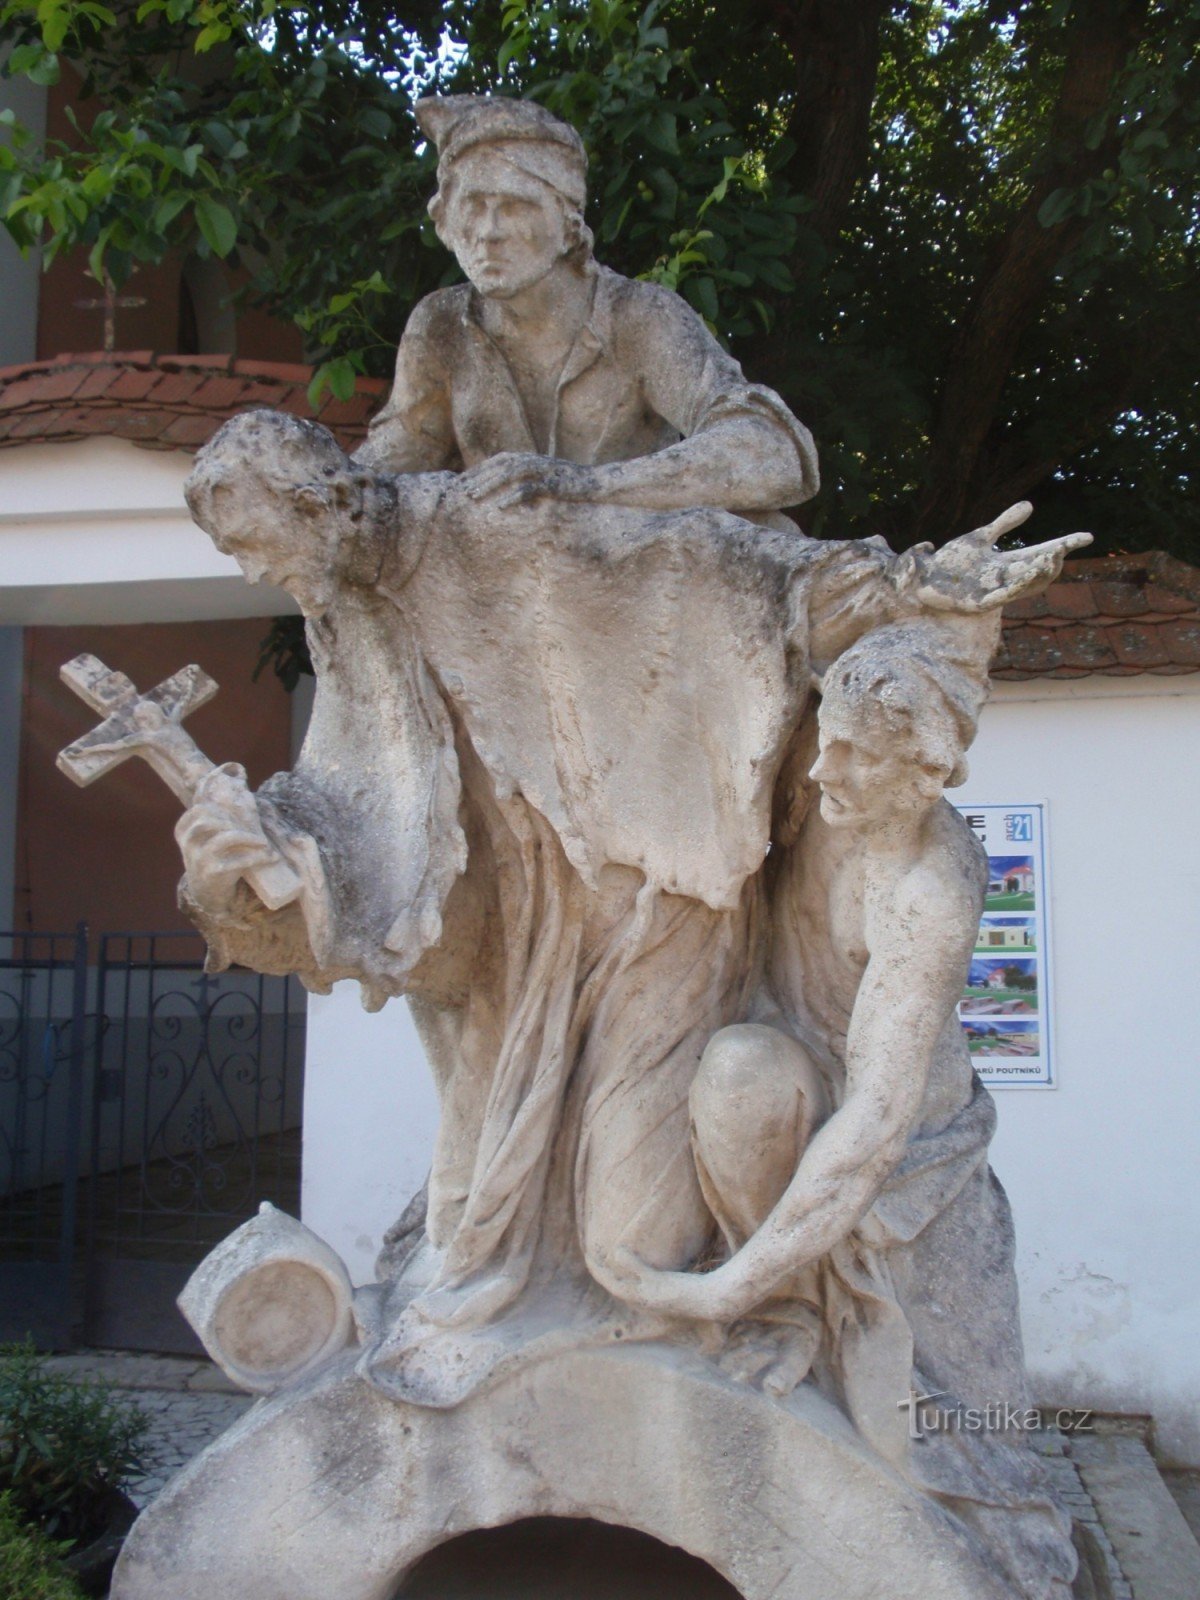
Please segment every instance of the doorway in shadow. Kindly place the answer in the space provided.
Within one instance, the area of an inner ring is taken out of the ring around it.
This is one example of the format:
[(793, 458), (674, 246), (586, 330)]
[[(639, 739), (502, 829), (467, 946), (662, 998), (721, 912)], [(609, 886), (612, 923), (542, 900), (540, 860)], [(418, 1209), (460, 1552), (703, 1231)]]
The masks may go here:
[(587, 1519), (535, 1518), (496, 1529), (474, 1531), (447, 1542), (421, 1559), (394, 1600), (741, 1600), (739, 1592), (704, 1561), (640, 1532)]

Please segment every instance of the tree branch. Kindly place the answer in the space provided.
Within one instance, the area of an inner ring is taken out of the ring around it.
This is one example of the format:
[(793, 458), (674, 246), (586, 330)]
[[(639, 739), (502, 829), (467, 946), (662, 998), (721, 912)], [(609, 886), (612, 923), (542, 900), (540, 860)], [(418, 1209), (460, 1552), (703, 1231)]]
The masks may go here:
[(1144, 29), (1147, 0), (1076, 0), (1068, 24), (1066, 59), (1043, 172), (997, 250), (952, 350), (925, 473), (925, 488), (910, 531), (914, 539), (943, 537), (962, 522), (981, 451), (997, 415), (1001, 395), (1021, 338), (1036, 317), (1057, 263), (1073, 248), (1086, 224), (1074, 217), (1047, 228), (1038, 220), (1041, 206), (1056, 189), (1077, 186), (1106, 169), (1114, 157), (1107, 143), (1088, 151), (1083, 140), (1089, 122), (1108, 107), (1124, 65)]

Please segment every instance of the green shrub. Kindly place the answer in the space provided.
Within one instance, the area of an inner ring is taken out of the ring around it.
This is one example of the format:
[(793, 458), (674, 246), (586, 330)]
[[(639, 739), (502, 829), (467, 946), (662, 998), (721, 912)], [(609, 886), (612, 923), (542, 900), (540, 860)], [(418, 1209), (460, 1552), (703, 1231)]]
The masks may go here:
[(46, 1372), (44, 1360), (28, 1344), (0, 1347), (0, 1493), (7, 1493), (16, 1512), (51, 1538), (84, 1545), (104, 1530), (112, 1491), (122, 1488), (141, 1474), (141, 1449), (148, 1420), (138, 1407), (115, 1401), (104, 1386), (94, 1383), (74, 1383)]
[(82, 1592), (57, 1559), (66, 1550), (66, 1541), (57, 1544), (19, 1517), (7, 1493), (0, 1496), (0, 1600), (83, 1600)]

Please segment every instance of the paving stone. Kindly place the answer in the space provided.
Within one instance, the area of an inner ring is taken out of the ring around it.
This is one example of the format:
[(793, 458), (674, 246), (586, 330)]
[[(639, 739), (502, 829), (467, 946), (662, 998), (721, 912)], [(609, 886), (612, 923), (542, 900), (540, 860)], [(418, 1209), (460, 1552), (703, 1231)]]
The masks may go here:
[(1127, 1582), (1133, 1600), (1196, 1600), (1200, 1593), (1200, 1547), (1144, 1444), (1136, 1437), (1108, 1434), (1073, 1437), (1069, 1446), (1083, 1484), (1095, 1504), (1112, 1549), (1118, 1572)]

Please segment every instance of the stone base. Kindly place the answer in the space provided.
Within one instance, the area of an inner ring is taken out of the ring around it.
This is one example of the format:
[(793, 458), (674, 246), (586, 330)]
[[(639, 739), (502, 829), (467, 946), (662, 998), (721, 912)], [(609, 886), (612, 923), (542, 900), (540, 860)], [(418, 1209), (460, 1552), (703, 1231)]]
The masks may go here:
[(1008, 1600), (1009, 1590), (967, 1533), (868, 1450), (841, 1415), (808, 1386), (780, 1402), (727, 1378), (694, 1354), (645, 1345), (573, 1350), (541, 1361), (448, 1411), (391, 1402), (353, 1372), (358, 1351), (347, 1351), (307, 1383), (260, 1403), (180, 1474), (136, 1523), (118, 1564), (110, 1600), (332, 1600), (389, 1600), (420, 1556), (460, 1533), (536, 1517), (585, 1517), (638, 1530), (692, 1553), (723, 1575), (749, 1600)]

